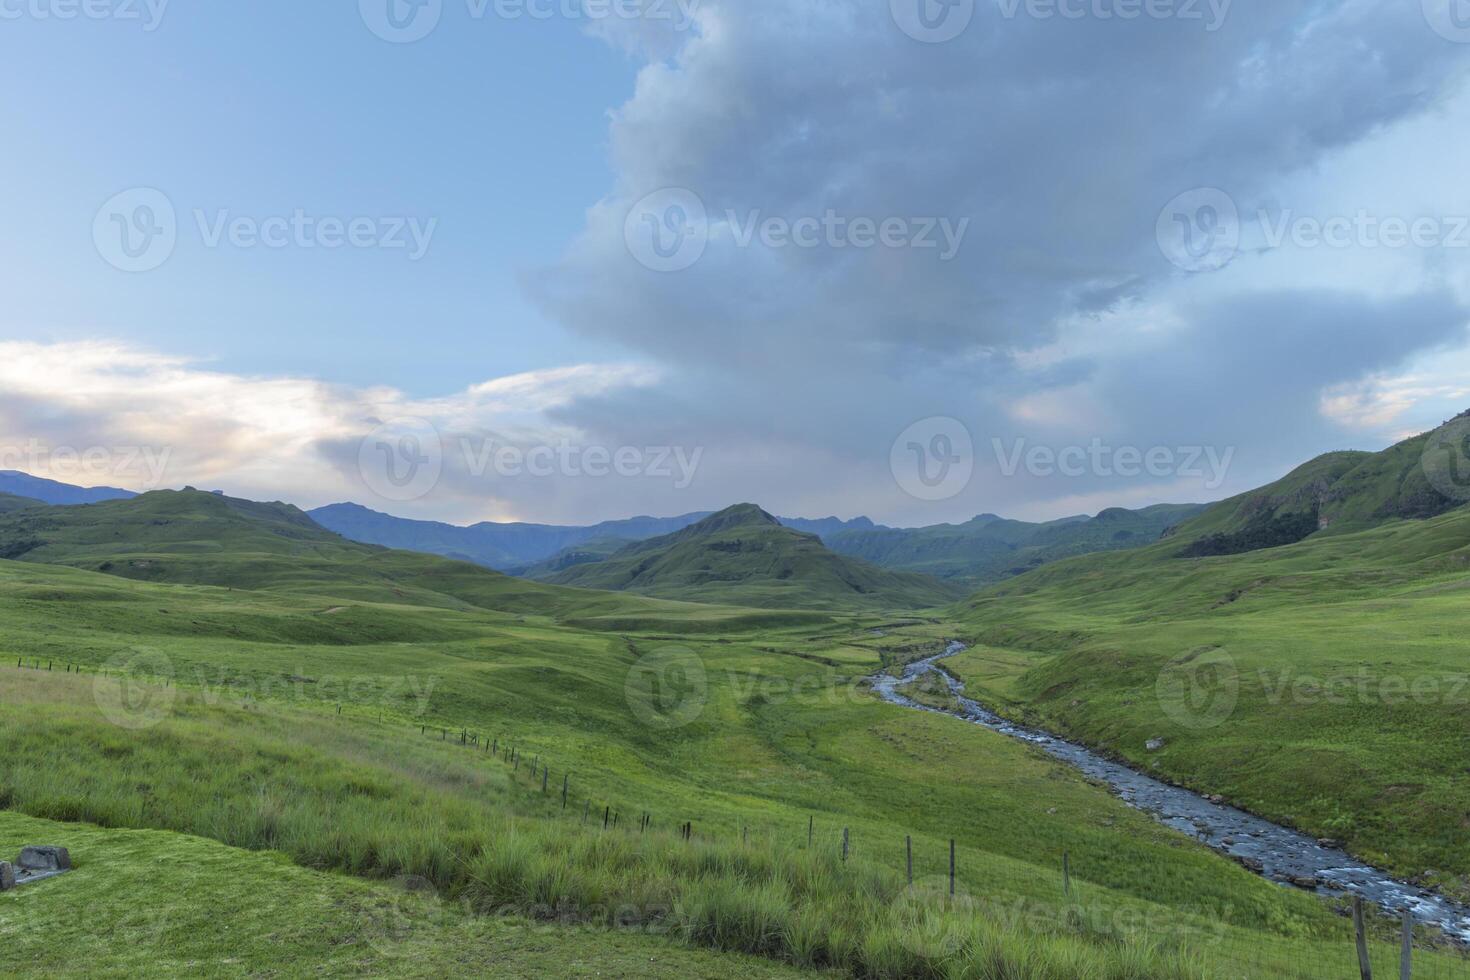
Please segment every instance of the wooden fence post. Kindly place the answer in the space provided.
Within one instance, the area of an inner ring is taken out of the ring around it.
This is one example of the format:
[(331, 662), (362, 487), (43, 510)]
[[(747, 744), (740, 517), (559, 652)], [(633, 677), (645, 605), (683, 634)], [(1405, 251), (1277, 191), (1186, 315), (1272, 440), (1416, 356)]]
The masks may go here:
[(845, 862), (848, 860), (849, 852), (849, 829), (844, 827), (842, 839), (842, 861)]
[(611, 815), (610, 806), (606, 806), (605, 810), (603, 826), (604, 830), (608, 829), (610, 817)]
[(1352, 911), (1356, 940), (1356, 944), (1361, 976), (1362, 980), (1372, 980), (1372, 968), (1368, 948), (1363, 900), (1360, 896), (1354, 896)]
[(1402, 942), (1400, 966), (1400, 980), (1412, 980), (1413, 923), (1412, 913), (1406, 909), (1402, 915)]
[(561, 807), (563, 811), (567, 808), (567, 801), (569, 782), (569, 774), (564, 774), (564, 778), (561, 796)]
[(809, 814), (808, 843), (808, 849), (812, 848), (814, 831), (814, 816)]

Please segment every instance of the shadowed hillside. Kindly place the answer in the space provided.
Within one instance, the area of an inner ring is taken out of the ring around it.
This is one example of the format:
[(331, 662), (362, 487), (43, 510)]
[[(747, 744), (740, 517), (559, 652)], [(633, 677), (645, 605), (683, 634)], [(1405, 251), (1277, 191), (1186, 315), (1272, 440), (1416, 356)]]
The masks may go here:
[(674, 534), (630, 545), (603, 561), (576, 565), (550, 579), (564, 585), (625, 591), (696, 601), (704, 600), (802, 608), (919, 608), (943, 604), (961, 596), (963, 591), (922, 575), (889, 571), (832, 552), (816, 537), (786, 528), (775, 518), (754, 505), (746, 504), (727, 509)]

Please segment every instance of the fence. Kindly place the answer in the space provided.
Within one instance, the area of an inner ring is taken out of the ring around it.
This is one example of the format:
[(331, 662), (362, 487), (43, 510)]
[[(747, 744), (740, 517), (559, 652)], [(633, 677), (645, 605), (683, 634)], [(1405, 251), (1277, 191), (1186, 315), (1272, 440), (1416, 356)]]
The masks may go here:
[[(1353, 926), (1340, 941), (1277, 940), (1268, 934), (1226, 930), (1186, 940), (1167, 939), (1200, 963), (1205, 976), (1235, 979), (1279, 977), (1291, 980), (1335, 980), (1339, 978), (1426, 978), (1430, 980), (1470, 980), (1470, 958), (1455, 949), (1434, 946), (1434, 937), (1416, 928), (1407, 916), (1398, 924), (1396, 942), (1385, 941), (1386, 923), (1358, 899), (1353, 906)], [(521, 746), (505, 736), (419, 724), (420, 736), (476, 752), (507, 766), (516, 783), (545, 798), (568, 819), (577, 819), (575, 802), (582, 802), (579, 825), (591, 831), (648, 834), (654, 830), (670, 830), (683, 842), (728, 840), (729, 829), (720, 837), (684, 814), (661, 813), (639, 806), (624, 820), (625, 804), (579, 795), (571, 770), (556, 770), (536, 752), (527, 765)], [(916, 852), (914, 836), (904, 835), (899, 853), (908, 885), (923, 884), (920, 900), (941, 903), (963, 901), (979, 915), (1007, 915), (1000, 902), (966, 894), (956, 840), (950, 838), (942, 852)], [(849, 827), (837, 823), (819, 828), (816, 815), (810, 813), (804, 827), (754, 828), (747, 823), (737, 826), (741, 846), (758, 846), (777, 837), (804, 842), (808, 849), (830, 846), (843, 863), (851, 859), (860, 843)], [(1062, 852), (1057, 859), (1062, 893), (1034, 908), (1050, 923), (1068, 924), (1085, 920), (1089, 913), (1070, 853)], [(127, 676), (63, 661), (21, 657), (16, 668), (65, 673)], [(985, 866), (983, 878), (994, 895), (1026, 894), (1038, 884), (998, 874), (993, 866)], [(900, 846), (898, 841), (868, 842), (870, 852), (881, 848), (890, 855)], [(333, 716), (341, 717), (344, 709), (338, 703)]]

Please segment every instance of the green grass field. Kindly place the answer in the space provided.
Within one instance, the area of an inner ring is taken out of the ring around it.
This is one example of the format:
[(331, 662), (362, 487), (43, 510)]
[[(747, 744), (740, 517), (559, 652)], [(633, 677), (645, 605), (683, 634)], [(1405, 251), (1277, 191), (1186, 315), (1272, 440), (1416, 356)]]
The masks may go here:
[(243, 851), (207, 839), (168, 832), (108, 829), (0, 813), (0, 853), (10, 853), (29, 842), (66, 839), (79, 857), (71, 874), (0, 896), (0, 938), (6, 976), (116, 978), (146, 976), (242, 977), (391, 976), (418, 978), (470, 975), (533, 979), (554, 975), (720, 980), (735, 971), (754, 980), (779, 980), (804, 974), (770, 961), (699, 950), (642, 931), (557, 928), (528, 919), (482, 916), (403, 882), (375, 882), (302, 868), (281, 855)]
[[(1177, 541), (1125, 555), (1098, 555), (1053, 565), (973, 599), (963, 614), (972, 637), (1001, 650), (969, 654), (954, 665), (976, 692), (1010, 713), (1122, 755), (1135, 763), (1321, 837), (1337, 838), (1374, 863), (1470, 896), (1470, 668), (1461, 636), (1470, 599), (1470, 513), (1460, 510), (1425, 521), (1394, 522), (1376, 529), (1316, 537), (1292, 546), (1208, 559), (1179, 559)], [(1149, 753), (1146, 741), (1164, 738), (1165, 748)]]
[[(878, 976), (1179, 976), (1226, 976), (1237, 949), (1274, 957), (1285, 971), (1313, 944), (1348, 949), (1346, 926), (1315, 898), (1269, 885), (1133, 811), (1044, 756), (978, 728), (877, 703), (858, 682), (885, 661), (937, 648), (950, 629), (944, 623), (852, 621), (823, 629), (765, 627), (724, 633), (598, 632), (489, 612), (293, 600), (275, 593), (142, 583), (66, 568), (0, 562), (0, 607), (14, 656), (52, 661), (53, 670), (0, 668), (4, 808), (52, 820), (173, 832), (287, 856), (297, 867), (382, 881), (418, 875), (458, 908), (577, 926), (579, 944), (621, 922), (675, 944), (763, 954), (771, 960)], [(635, 682), (648, 656), (698, 663), (705, 676), (697, 697), (657, 672), (649, 689)], [(950, 837), (956, 838), (962, 907), (945, 908), (944, 887)], [(521, 769), (443, 731), (514, 744)], [(913, 838), (918, 889), (910, 893), (903, 878), (905, 837)], [(1063, 898), (1059, 859), (1069, 852), (1077, 893)], [(547, 794), (530, 774), (531, 761), (551, 766)], [(135, 670), (137, 686), (91, 672)], [(570, 805), (561, 810), (558, 780), (569, 775)], [(617, 827), (603, 835), (601, 809), (617, 814)], [(841, 862), (842, 829), (850, 832), (851, 861)], [(693, 842), (674, 831), (692, 821)]]
[[(1340, 977), (1351, 964), (1351, 928), (1319, 898), (1268, 883), (1127, 806), (1038, 751), (975, 726), (881, 703), (863, 683), (874, 672), (941, 649), (953, 637), (992, 639), (953, 663), (966, 680), (1016, 712), (1039, 713), (1066, 696), (1067, 671), (1088, 670), (1071, 698), (1100, 718), (1099, 742), (1125, 723), (1150, 737), (1164, 710), (1124, 702), (1152, 689), (1153, 651), (1206, 643), (1220, 620), (1234, 625), (1244, 650), (1283, 630), (1285, 620), (1252, 620), (1275, 609), (1317, 641), (1342, 614), (1330, 609), (1300, 626), (1313, 588), (1371, 606), (1402, 601), (1389, 623), (1436, 621), (1448, 644), (1459, 597), (1456, 517), (1323, 541), (1287, 575), (1281, 553), (1192, 562), (1186, 586), (1134, 568), (1126, 554), (1080, 598), (1068, 562), (1042, 569), (943, 618), (879, 611), (712, 606), (525, 583), (470, 565), (351, 544), (303, 523), (293, 509), (184, 492), (60, 512), (21, 510), (0, 518), (0, 541), (28, 560), (0, 562), (0, 810), (48, 821), (47, 841), (71, 846), (83, 870), (37, 887), (82, 906), (113, 831), (151, 831), (149, 845), (217, 849), (219, 873), (198, 875), (189, 888), (226, 888), (232, 861), (246, 879), (269, 868), (353, 897), (280, 902), (277, 925), (288, 936), (324, 924), (298, 961), (272, 960), (267, 944), (245, 944), (240, 963), (206, 959), (196, 942), (165, 930), (133, 952), (98, 953), (104, 970), (126, 973), (145, 955), (203, 974), (432, 972), (448, 960), (386, 966), (354, 940), (338, 911), (361, 902), (428, 903), (426, 936), (470, 934), (505, 944), (502, 975), (630, 971), (644, 954), (695, 977), (724, 956), (760, 955), (764, 969), (824, 969), (870, 977)], [(1172, 734), (1159, 762), (1219, 765), (1228, 723), (1193, 740)], [(1459, 958), (1425, 952), (1421, 976), (1463, 976)], [(1137, 629), (1139, 652), (1121, 660), (1106, 629)], [(11, 911), (40, 890), (0, 899), (0, 929), (13, 929)], [(1262, 724), (1248, 693), (1234, 724)], [(1218, 605), (1222, 571), (1242, 594)], [(442, 952), (478, 969), (480, 949)], [(1406, 571), (1402, 555), (1417, 546), (1423, 565)], [(956, 859), (955, 897), (947, 887), (951, 841)], [(419, 882), (423, 894), (402, 898), (401, 879)], [(1152, 628), (1139, 603), (1161, 611)], [(1428, 740), (1407, 724), (1399, 738)], [(1062, 607), (1045, 590), (1068, 589)], [(545, 958), (564, 943), (567, 962)]]

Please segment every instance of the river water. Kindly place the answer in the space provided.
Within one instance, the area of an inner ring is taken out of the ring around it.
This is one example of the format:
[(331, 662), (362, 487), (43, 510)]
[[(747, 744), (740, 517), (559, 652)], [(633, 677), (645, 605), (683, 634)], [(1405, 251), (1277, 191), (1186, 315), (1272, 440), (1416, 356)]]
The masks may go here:
[[(1323, 846), (1314, 839), (1229, 806), (1213, 802), (1189, 790), (1168, 785), (1065, 740), (1009, 722), (963, 694), (964, 685), (938, 665), (940, 661), (966, 650), (966, 645), (953, 641), (943, 653), (905, 666), (899, 677), (881, 674), (872, 679), (873, 688), (888, 702), (904, 707), (955, 716), (1038, 747), (1106, 785), (1126, 803), (1191, 836), (1271, 880), (1307, 888), (1324, 895), (1356, 894), (1398, 915), (1407, 909), (1417, 921), (1438, 927), (1461, 942), (1470, 944), (1470, 908), (1396, 879), (1354, 859), (1342, 850)], [(943, 711), (917, 703), (899, 691), (930, 673), (941, 676), (957, 699), (959, 710)]]

